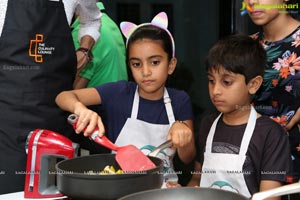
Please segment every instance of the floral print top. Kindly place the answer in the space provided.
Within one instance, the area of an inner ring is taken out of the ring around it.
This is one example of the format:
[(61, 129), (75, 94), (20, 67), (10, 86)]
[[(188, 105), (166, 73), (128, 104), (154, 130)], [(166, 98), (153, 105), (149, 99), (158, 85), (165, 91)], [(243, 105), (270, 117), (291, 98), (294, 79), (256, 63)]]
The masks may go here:
[(254, 105), (257, 111), (261, 113), (269, 116), (275, 121), (279, 123), (283, 126), (285, 126), (295, 113), (300, 106), (300, 26), (283, 40), (273, 42), (269, 42), (263, 39), (263, 33), (258, 33), (253, 36), (255, 39), (259, 39), (266, 51), (267, 55), (267, 63), (262, 86), (258, 92), (254, 97)]

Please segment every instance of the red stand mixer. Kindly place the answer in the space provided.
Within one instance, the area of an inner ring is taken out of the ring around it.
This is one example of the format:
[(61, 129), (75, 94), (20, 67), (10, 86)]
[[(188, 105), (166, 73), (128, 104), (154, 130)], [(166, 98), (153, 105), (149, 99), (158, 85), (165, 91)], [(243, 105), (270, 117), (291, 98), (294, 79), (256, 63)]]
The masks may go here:
[(71, 140), (60, 134), (49, 130), (37, 129), (29, 133), (26, 144), (27, 160), (25, 181), (24, 198), (50, 198), (63, 196), (56, 187), (56, 171), (55, 167), (56, 163), (62, 160), (73, 158), (77, 155), (78, 144), (72, 142)]

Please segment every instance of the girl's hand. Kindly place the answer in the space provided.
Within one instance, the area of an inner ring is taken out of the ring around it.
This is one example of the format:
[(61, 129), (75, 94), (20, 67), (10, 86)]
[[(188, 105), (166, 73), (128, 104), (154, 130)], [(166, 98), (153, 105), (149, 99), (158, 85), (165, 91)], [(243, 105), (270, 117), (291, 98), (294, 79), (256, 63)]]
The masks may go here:
[(179, 148), (187, 146), (185, 145), (190, 145), (193, 140), (193, 133), (192, 131), (186, 123), (181, 121), (177, 121), (175, 122), (174, 122), (169, 131), (168, 138), (172, 140), (174, 149), (175, 148)]
[(83, 132), (84, 136), (89, 136), (98, 128), (99, 133), (98, 134), (100, 137), (104, 135), (105, 130), (100, 116), (95, 112), (85, 107), (76, 110), (75, 115), (76, 113), (79, 117), (77, 123), (75, 132), (78, 134), (82, 132)]
[(81, 133), (82, 131), (85, 136), (88, 136), (93, 133), (96, 126), (99, 130), (99, 136), (102, 136), (104, 133), (104, 127), (101, 119), (99, 115), (95, 112), (87, 108), (87, 106), (96, 105), (101, 104), (101, 98), (99, 94), (95, 88), (84, 88), (84, 89), (65, 91), (58, 94), (55, 100), (56, 104), (63, 110), (76, 114), (79, 117), (77, 122), (76, 129), (76, 133)]
[(171, 139), (173, 143), (173, 144), (172, 148), (176, 149), (176, 150), (181, 161), (186, 164), (190, 163), (194, 158), (196, 154), (196, 150), (193, 131), (193, 121), (191, 120), (187, 120), (183, 122), (177, 121), (173, 123), (169, 131), (167, 139)]

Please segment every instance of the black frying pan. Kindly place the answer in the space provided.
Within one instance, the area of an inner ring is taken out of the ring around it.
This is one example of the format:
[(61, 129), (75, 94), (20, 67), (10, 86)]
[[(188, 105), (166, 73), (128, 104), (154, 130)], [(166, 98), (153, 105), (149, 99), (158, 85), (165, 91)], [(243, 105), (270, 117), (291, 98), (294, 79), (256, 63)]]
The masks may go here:
[[(211, 188), (181, 187), (179, 188), (156, 189), (145, 191), (139, 192), (125, 196), (118, 200), (250, 200), (243, 196), (236, 193), (231, 192), (219, 189)], [(255, 193), (251, 199), (252, 200), (262, 200), (271, 197), (273, 197), (300, 192), (300, 183), (296, 183), (287, 185), (273, 189), (269, 190), (263, 192)]]
[(148, 157), (154, 162), (157, 167), (153, 169), (148, 170), (137, 173), (109, 175), (93, 175), (86, 173), (89, 171), (102, 171), (107, 165), (114, 166), (115, 170), (120, 168), (115, 159), (115, 154), (97, 154), (99, 155), (94, 155), (79, 157), (67, 160), (63, 160), (56, 164), (57, 176), (57, 187), (60, 192), (72, 199), (89, 200), (108, 200), (117, 199), (128, 194), (151, 189), (161, 188), (163, 181), (163, 162), (161, 159), (154, 157)]
[(157, 189), (140, 192), (128, 195), (121, 198), (118, 200), (249, 200), (249, 199), (241, 195), (223, 190), (211, 188), (203, 188), (185, 187), (181, 187), (179, 188)]

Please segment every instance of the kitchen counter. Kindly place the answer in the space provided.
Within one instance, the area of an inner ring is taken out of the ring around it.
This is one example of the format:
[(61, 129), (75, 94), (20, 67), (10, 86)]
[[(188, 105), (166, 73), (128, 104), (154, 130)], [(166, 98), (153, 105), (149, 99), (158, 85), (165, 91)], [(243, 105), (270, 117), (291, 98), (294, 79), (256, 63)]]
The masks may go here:
[(48, 200), (63, 199), (67, 200), (67, 197), (66, 196), (53, 198), (33, 198), (35, 199), (29, 198), (24, 198), (24, 192), (23, 191), (19, 192), (11, 193), (0, 195), (0, 199), (3, 200)]

